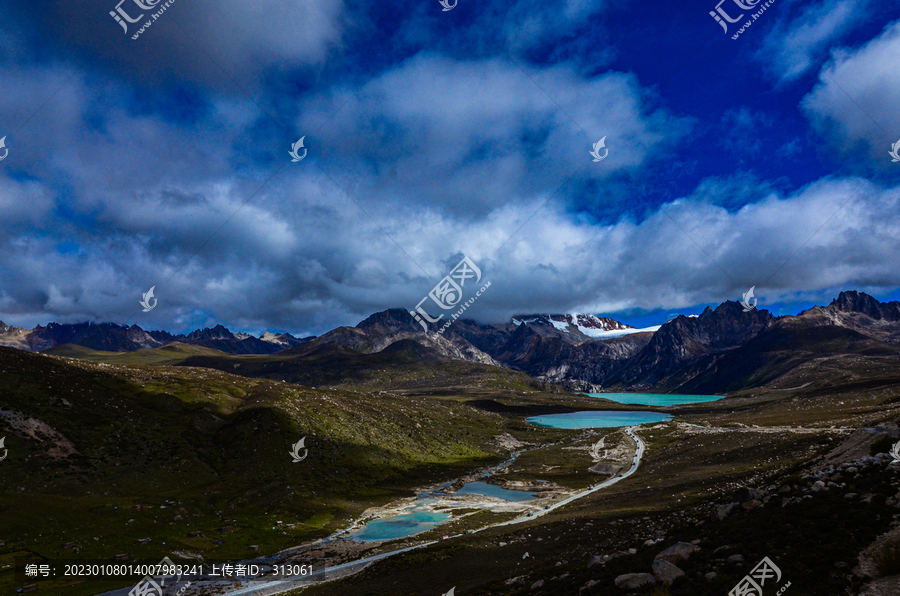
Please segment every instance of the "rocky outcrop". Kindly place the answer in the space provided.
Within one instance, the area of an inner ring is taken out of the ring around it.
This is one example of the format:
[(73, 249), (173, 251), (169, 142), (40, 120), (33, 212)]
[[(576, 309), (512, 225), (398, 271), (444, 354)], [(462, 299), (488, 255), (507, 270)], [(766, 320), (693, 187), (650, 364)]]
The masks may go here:
[(655, 578), (658, 582), (670, 585), (675, 581), (685, 576), (685, 573), (675, 565), (664, 559), (656, 559), (652, 565), (652, 571)]
[(678, 542), (657, 554), (653, 561), (664, 560), (676, 565), (688, 559), (693, 553), (698, 551), (699, 547), (690, 543)]
[(614, 582), (617, 587), (626, 590), (636, 590), (645, 587), (655, 585), (657, 582), (656, 578), (652, 575), (647, 573), (631, 573), (621, 575), (615, 578)]

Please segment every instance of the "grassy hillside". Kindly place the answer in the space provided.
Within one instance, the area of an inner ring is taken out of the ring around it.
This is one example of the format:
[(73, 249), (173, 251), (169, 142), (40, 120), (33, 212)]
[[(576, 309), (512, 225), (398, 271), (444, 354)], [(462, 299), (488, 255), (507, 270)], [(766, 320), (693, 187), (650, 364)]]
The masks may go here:
[(73, 344), (64, 344), (41, 351), (45, 354), (68, 358), (111, 364), (139, 364), (174, 365), (182, 363), (185, 359), (194, 356), (228, 356), (225, 352), (209, 348), (176, 342), (158, 348), (137, 350), (132, 352), (110, 352), (100, 351)]
[[(0, 468), (0, 514), (4, 518), (1, 555), (29, 551), (48, 558), (66, 555), (105, 560), (119, 553), (158, 559), (175, 550), (203, 552), (212, 557), (247, 557), (249, 545), (259, 545), (261, 552), (273, 552), (332, 532), (366, 507), (410, 494), (411, 488), (500, 460), (503, 454), (495, 439), (511, 422), (500, 415), (470, 407), (450, 396), (412, 399), (402, 395), (304, 387), (272, 380), (242, 377), (209, 368), (114, 364), (63, 359), (0, 348), (0, 412), (9, 455)], [(77, 354), (97, 360), (161, 360), (184, 357), (185, 346), (113, 356), (76, 349)], [(290, 446), (305, 435), (309, 457), (300, 463), (291, 463)], [(426, 363), (411, 363), (409, 376), (428, 375)], [(11, 578), (0, 571), (0, 593), (7, 593)], [(93, 591), (74, 587), (58, 593), (87, 594)], [(297, 527), (272, 529), (277, 519)], [(75, 550), (60, 550), (69, 541), (78, 544)], [(138, 538), (152, 538), (150, 545), (137, 545)]]

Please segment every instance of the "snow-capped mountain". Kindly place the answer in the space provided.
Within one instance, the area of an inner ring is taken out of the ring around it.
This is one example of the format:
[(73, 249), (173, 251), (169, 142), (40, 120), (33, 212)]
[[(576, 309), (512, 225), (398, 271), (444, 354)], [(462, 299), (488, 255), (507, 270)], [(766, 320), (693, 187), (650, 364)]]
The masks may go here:
[(571, 334), (579, 334), (587, 338), (602, 339), (607, 339), (635, 333), (651, 333), (658, 330), (659, 326), (638, 329), (610, 318), (600, 317), (590, 314), (571, 313), (573, 314), (549, 314), (518, 316), (512, 318), (512, 324), (517, 325), (551, 325), (558, 331)]

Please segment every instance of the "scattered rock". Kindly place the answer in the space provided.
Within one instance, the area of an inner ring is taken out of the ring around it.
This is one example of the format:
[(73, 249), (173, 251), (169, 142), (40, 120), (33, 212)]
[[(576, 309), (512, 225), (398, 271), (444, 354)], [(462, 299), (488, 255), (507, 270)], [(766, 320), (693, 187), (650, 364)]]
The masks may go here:
[(688, 559), (691, 554), (700, 550), (699, 547), (689, 543), (679, 542), (662, 551), (655, 556), (654, 560), (664, 559), (665, 560), (676, 565)]
[(733, 547), (729, 545), (725, 545), (715, 549), (712, 554), (717, 554), (724, 551), (731, 550)]
[(544, 580), (542, 579), (535, 582), (531, 585), (531, 590), (535, 590), (541, 588), (544, 584)]
[(683, 571), (675, 565), (664, 559), (658, 559), (653, 562), (652, 567), (653, 575), (657, 581), (670, 585), (676, 580), (682, 577), (685, 575)]
[(591, 557), (587, 565), (588, 570), (589, 569), (595, 565), (601, 564), (605, 561), (604, 560), (601, 556), (596, 555)]
[(630, 573), (621, 575), (615, 578), (614, 583), (619, 588), (629, 590), (639, 589), (646, 586), (654, 585), (657, 583), (654, 576), (646, 573)]
[(844, 495), (844, 498), (847, 500), (853, 500), (857, 498), (857, 493), (848, 493)]
[(729, 564), (739, 564), (744, 562), (744, 558), (743, 556), (739, 554), (729, 556), (725, 561)]
[(826, 491), (828, 490), (825, 484), (825, 483), (820, 480), (816, 480), (818, 481), (814, 482), (811, 488), (812, 492), (816, 492)]
[(735, 491), (733, 499), (734, 503), (742, 504), (754, 500), (761, 500), (764, 496), (764, 492), (759, 490), (743, 487)]
[(752, 500), (746, 502), (741, 505), (742, 508), (746, 510), (751, 510), (758, 509), (763, 507), (763, 503), (758, 500)]
[(590, 590), (595, 586), (600, 584), (600, 582), (596, 580), (589, 580), (585, 585), (580, 588), (579, 593), (580, 594), (582, 594)]
[(732, 503), (730, 504), (717, 506), (715, 510), (711, 513), (711, 519), (714, 521), (719, 521), (723, 520), (734, 512), (741, 505)]
[(716, 572), (709, 572), (705, 574), (705, 578), (707, 581), (711, 581), (715, 580), (717, 576)]

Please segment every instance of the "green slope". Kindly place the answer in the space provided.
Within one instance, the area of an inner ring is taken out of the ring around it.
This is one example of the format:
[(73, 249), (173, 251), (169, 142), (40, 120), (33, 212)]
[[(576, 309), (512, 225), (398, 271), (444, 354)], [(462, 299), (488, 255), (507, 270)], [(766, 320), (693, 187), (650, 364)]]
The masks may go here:
[[(157, 559), (176, 550), (202, 552), (211, 557), (247, 557), (249, 545), (260, 545), (260, 552), (272, 552), (332, 532), (366, 507), (410, 494), (409, 489), (499, 460), (501, 452), (494, 439), (511, 421), (446, 397), (414, 398), (388, 393), (374, 395), (338, 389), (313, 389), (266, 379), (246, 378), (207, 368), (117, 364), (69, 360), (0, 347), (0, 415), (9, 455), (0, 468), (0, 513), (4, 520), (0, 555), (30, 551), (45, 557), (71, 556), (108, 560), (118, 553)], [(122, 358), (152, 360), (172, 351), (182, 357), (183, 346), (112, 357), (80, 350), (72, 353), (97, 359)], [(309, 456), (301, 463), (291, 463), (290, 446), (305, 435)], [(60, 589), (59, 594), (94, 594), (95, 586)], [(10, 574), (0, 573), (0, 594), (12, 585)], [(299, 524), (293, 529), (273, 528), (275, 520)], [(59, 549), (68, 541), (78, 544), (77, 551)], [(150, 545), (137, 545), (137, 539), (151, 537)], [(162, 509), (167, 499), (178, 503)]]

